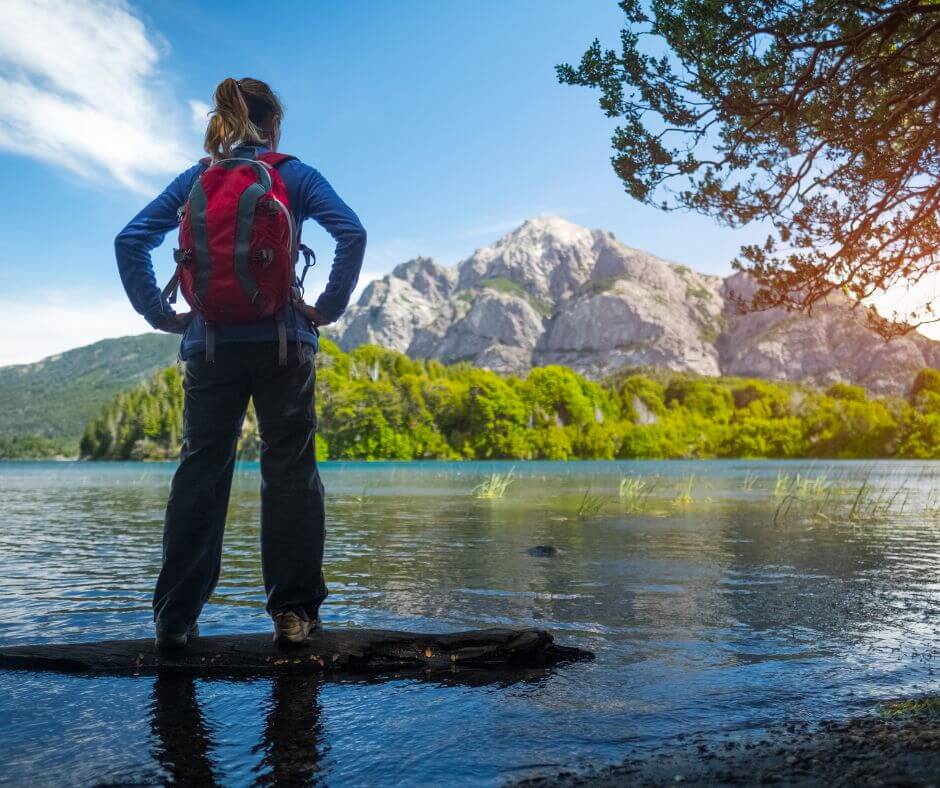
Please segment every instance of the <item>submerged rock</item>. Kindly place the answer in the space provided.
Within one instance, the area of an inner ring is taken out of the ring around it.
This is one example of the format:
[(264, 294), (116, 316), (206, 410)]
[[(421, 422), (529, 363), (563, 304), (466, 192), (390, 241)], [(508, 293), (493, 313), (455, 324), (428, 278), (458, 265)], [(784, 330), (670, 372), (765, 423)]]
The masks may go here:
[(538, 545), (531, 548), (527, 551), (527, 554), (533, 557), (549, 558), (558, 556), (562, 552), (555, 547), (550, 545)]

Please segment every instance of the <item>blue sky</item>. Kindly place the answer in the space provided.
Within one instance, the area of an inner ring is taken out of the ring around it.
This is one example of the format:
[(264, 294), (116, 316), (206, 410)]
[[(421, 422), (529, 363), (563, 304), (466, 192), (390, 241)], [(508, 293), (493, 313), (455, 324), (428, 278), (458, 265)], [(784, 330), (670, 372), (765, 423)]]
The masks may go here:
[[(485, 0), (475, 3), (439, 0), (274, 3), (84, 0), (6, 0), (7, 30), (0, 33), (0, 160), (8, 187), (0, 192), (3, 219), (0, 249), (0, 364), (28, 361), (99, 338), (148, 330), (125, 302), (113, 259), (112, 239), (122, 225), (181, 169), (200, 156), (203, 113), (216, 83), (225, 76), (262, 77), (278, 90), (287, 106), (281, 148), (317, 166), (361, 217), (370, 234), (363, 279), (386, 273), (397, 263), (420, 254), (452, 265), (534, 215), (552, 213), (586, 226), (611, 230), (625, 243), (712, 273), (726, 273), (740, 243), (756, 234), (730, 232), (697, 215), (660, 213), (629, 200), (609, 165), (609, 138), (614, 124), (602, 116), (592, 91), (557, 85), (553, 66), (577, 59), (595, 36), (614, 46), (623, 20), (614, 0)], [(329, 237), (313, 225), (304, 234), (326, 268), (333, 252)], [(154, 257), (161, 282), (170, 272), (171, 236)]]

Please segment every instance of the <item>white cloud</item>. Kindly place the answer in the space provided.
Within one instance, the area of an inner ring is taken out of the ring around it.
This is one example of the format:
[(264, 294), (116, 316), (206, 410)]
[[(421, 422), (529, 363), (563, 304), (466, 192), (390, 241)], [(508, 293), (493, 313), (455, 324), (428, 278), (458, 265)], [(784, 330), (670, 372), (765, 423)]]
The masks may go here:
[(188, 162), (175, 120), (172, 97), (159, 87), (158, 63), (165, 44), (149, 32), (142, 21), (123, 0), (4, 0), (0, 40), (0, 148), (62, 166), (88, 179), (107, 173), (130, 190), (148, 192), (148, 177), (181, 170)]
[[(0, 299), (0, 343), (0, 366), (34, 362), (44, 357), (110, 337), (138, 334), (151, 330), (142, 317), (136, 314), (124, 297), (103, 297), (85, 292), (55, 292), (50, 295)], [(22, 329), (29, 325), (28, 332)]]
[[(15, 298), (0, 298), (0, 366), (35, 362), (48, 356), (108, 338), (140, 334), (151, 330), (145, 320), (137, 314), (117, 287), (112, 293), (103, 294), (91, 289), (62, 290), (49, 293), (24, 293)], [(326, 280), (325, 271), (321, 277), (308, 276), (307, 295), (311, 303), (319, 295)], [(355, 303), (365, 286), (372, 281), (385, 275), (376, 271), (363, 271), (350, 303)], [(29, 331), (23, 331), (24, 324), (29, 326)], [(188, 309), (182, 302), (179, 309)]]
[(212, 108), (207, 103), (197, 100), (188, 101), (191, 112), (192, 129), (200, 134), (204, 134), (206, 130), (208, 119), (208, 115)]

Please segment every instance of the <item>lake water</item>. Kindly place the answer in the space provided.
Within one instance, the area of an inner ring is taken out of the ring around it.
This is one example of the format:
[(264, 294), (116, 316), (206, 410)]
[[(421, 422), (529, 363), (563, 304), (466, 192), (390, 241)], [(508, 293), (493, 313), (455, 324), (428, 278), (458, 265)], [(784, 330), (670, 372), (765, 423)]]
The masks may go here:
[[(675, 742), (677, 736), (747, 737), (784, 720), (816, 721), (869, 711), (878, 700), (934, 688), (940, 637), (940, 507), (935, 496), (940, 463), (727, 462), (441, 463), (325, 463), (322, 471), (328, 495), (327, 578), (331, 594), (322, 611), (326, 625), (436, 631), (507, 625), (547, 627), (559, 641), (595, 651), (598, 658), (522, 682), (500, 677), (489, 683), (411, 679), (361, 681), (108, 678), (0, 671), (0, 782), (35, 785), (154, 784), (170, 781), (231, 784), (318, 783), (333, 785), (493, 784), (567, 768), (610, 763)], [(151, 636), (150, 593), (160, 557), (162, 511), (174, 466), (163, 464), (0, 463), (0, 640), (2, 644)], [(199, 624), (204, 634), (267, 630), (259, 563), (257, 466), (245, 463), (238, 471), (231, 503), (221, 583)], [(515, 467), (513, 481), (502, 499), (479, 499), (472, 489), (490, 474)], [(533, 545), (553, 545), (561, 552), (551, 559), (529, 556)]]

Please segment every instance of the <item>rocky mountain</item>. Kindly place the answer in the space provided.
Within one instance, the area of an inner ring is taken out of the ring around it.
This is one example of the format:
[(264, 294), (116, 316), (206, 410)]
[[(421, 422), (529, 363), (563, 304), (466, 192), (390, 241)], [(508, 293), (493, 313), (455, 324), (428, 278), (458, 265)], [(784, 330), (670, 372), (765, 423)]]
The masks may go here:
[(867, 328), (845, 301), (836, 299), (804, 316), (777, 310), (739, 316), (730, 304), (729, 293), (748, 294), (751, 283), (740, 273), (723, 280), (623, 245), (611, 233), (584, 228), (554, 216), (531, 220), (452, 268), (423, 257), (401, 264), (387, 276), (371, 283), (331, 332), (345, 350), (368, 342), (419, 357), (432, 357), (447, 362), (464, 361), (503, 372), (523, 372), (534, 365), (563, 364), (596, 378), (628, 366), (657, 366), (709, 375), (738, 375), (805, 381), (821, 385), (837, 382), (857, 382), (878, 395), (905, 393), (918, 369), (940, 365), (940, 343), (916, 334), (887, 343)]
[(77, 442), (88, 420), (118, 393), (148, 378), (156, 371), (173, 363), (179, 348), (179, 336), (152, 333), (105, 340), (46, 358), (31, 364), (13, 365), (0, 368), (0, 437), (25, 436), (39, 436)]

